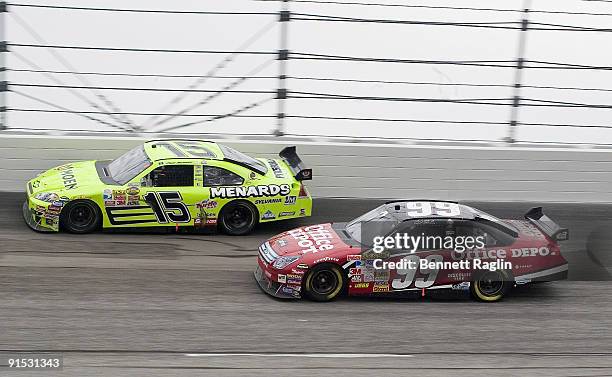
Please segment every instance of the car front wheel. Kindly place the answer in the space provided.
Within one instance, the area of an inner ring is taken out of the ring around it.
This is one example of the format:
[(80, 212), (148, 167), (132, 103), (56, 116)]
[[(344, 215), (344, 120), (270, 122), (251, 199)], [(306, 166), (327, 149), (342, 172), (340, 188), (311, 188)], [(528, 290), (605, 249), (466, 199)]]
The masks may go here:
[(308, 274), (304, 284), (305, 295), (312, 300), (321, 302), (333, 300), (341, 293), (345, 285), (345, 280), (344, 275), (338, 266), (331, 264), (322, 264), (314, 267)]
[(61, 228), (71, 233), (83, 234), (92, 232), (98, 229), (101, 219), (100, 211), (95, 203), (85, 200), (70, 202), (63, 208), (60, 219)]

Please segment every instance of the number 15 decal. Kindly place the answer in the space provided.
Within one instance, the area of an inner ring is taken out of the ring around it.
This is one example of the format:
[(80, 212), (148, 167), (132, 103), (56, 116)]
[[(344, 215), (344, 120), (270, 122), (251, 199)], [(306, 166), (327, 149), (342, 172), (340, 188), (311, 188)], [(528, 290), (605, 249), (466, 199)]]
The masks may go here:
[(145, 201), (151, 206), (156, 216), (159, 223), (166, 223), (170, 222), (179, 223), (185, 223), (190, 221), (191, 219), (189, 211), (186, 206), (182, 201), (182, 195), (178, 192), (148, 192), (144, 197)]

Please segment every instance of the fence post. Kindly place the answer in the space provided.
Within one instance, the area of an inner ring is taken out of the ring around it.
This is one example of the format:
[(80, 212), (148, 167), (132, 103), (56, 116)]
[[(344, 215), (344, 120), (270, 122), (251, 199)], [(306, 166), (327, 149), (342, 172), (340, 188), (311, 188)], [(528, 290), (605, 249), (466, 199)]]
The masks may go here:
[(289, 58), (288, 41), (288, 24), (290, 20), (290, 12), (288, 8), (288, 4), (289, 0), (282, 0), (282, 8), (279, 15), (280, 29), (280, 47), (278, 51), (279, 71), (279, 84), (276, 98), (278, 106), (277, 109), (277, 127), (274, 133), (276, 136), (280, 136), (284, 135), (285, 129), (285, 102), (287, 98), (287, 92), (286, 83), (287, 77), (286, 75), (287, 69), (286, 65)]
[(5, 1), (0, 1), (0, 130), (4, 130), (7, 129), (7, 105), (6, 98), (8, 89), (8, 85), (6, 81), (6, 54), (8, 51), (6, 39), (6, 19), (7, 5)]
[(531, 0), (525, 0), (524, 4), (523, 15), (521, 22), (521, 26), (519, 39), (515, 73), (514, 85), (508, 134), (506, 141), (513, 144), (516, 140), (516, 130), (518, 126), (518, 114), (520, 105), (521, 97), (520, 98), (522, 83), (522, 79), (525, 59), (524, 59), (528, 26), (528, 14)]

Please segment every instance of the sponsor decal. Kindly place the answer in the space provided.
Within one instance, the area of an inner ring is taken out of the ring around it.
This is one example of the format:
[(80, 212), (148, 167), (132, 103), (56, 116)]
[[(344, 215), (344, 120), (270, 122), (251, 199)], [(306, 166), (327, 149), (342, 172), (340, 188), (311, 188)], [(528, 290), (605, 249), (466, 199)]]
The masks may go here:
[(363, 275), (355, 275), (351, 277), (351, 281), (354, 282), (362, 282), (363, 280)]
[(373, 266), (374, 260), (370, 259), (365, 261), (365, 267), (368, 268), (373, 268)]
[(470, 282), (460, 282), (462, 283), (454, 284), (452, 285), (451, 289), (454, 290), (469, 290), (470, 286)]
[(357, 275), (361, 275), (362, 273), (362, 269), (360, 268), (350, 268), (349, 270), (349, 274), (350, 276)]
[(306, 216), (306, 210), (302, 208), (301, 210), (300, 208), (300, 216)]
[(258, 205), (263, 204), (275, 204), (283, 202), (281, 198), (273, 198), (271, 199), (258, 199), (254, 201), (254, 204)]
[(249, 175), (249, 179), (251, 180), (255, 180), (257, 177), (257, 176), (255, 172), (251, 172)]
[(285, 176), (281, 168), (277, 162), (278, 161), (276, 161), (272, 159), (268, 159), (268, 163), (270, 166), (276, 178), (285, 178)]
[(347, 255), (347, 260), (348, 262), (353, 261), (361, 261), (361, 255)]
[(286, 283), (287, 281), (287, 276), (283, 274), (278, 274), (277, 279), (278, 282), (281, 283)]
[(389, 292), (390, 290), (388, 282), (387, 284), (374, 284), (373, 287), (372, 291), (375, 292)]
[(262, 216), (261, 218), (264, 220), (267, 220), (274, 219), (277, 217), (269, 210), (267, 210)]
[(103, 192), (103, 200), (111, 200), (113, 195), (112, 190), (108, 189), (105, 189)]
[(302, 277), (305, 273), (305, 271), (297, 269), (292, 269), (292, 274), (301, 275)]
[(303, 275), (303, 271), (302, 274), (297, 273), (287, 274), (287, 278), (296, 279), (301, 279)]
[(287, 184), (275, 185), (277, 184), (272, 184), (268, 185), (246, 186), (210, 187), (210, 198), (237, 198), (260, 197), (265, 197), (281, 195), (284, 196), (290, 193), (290, 186)]
[(140, 193), (140, 188), (137, 186), (131, 186), (126, 189), (126, 193), (129, 195), (139, 195)]
[(297, 285), (292, 285), (288, 284), (288, 286), (292, 288), (294, 291), (299, 292), (301, 291), (301, 284)]
[(280, 238), (277, 242), (278, 245), (282, 247), (286, 246), (288, 245), (288, 241), (281, 239)]
[(60, 171), (60, 173), (63, 183), (63, 184), (66, 190), (71, 190), (76, 188), (77, 186), (77, 181), (74, 174), (74, 169), (73, 165), (69, 164), (67, 165), (61, 166), (56, 169)]
[(527, 248), (515, 249), (511, 249), (512, 257), (525, 257), (542, 256), (546, 256), (550, 254), (550, 250), (546, 247), (541, 247), (539, 248)]
[(283, 286), (281, 289), (282, 292), (288, 294), (293, 295), (294, 291), (293, 288), (287, 286)]
[(105, 206), (110, 207), (115, 206), (116, 204), (116, 202), (111, 200), (107, 200), (104, 202)]
[(209, 225), (216, 225), (217, 223), (217, 218), (207, 218), (206, 220), (206, 224)]
[(360, 267), (362, 266), (362, 262), (361, 260), (357, 260), (356, 262), (355, 260), (355, 267)]
[(218, 202), (212, 200), (206, 199), (198, 203), (196, 203), (196, 207), (200, 209), (213, 209), (217, 207), (218, 206)]
[(363, 272), (363, 281), (366, 282), (371, 282), (375, 280), (373, 271), (365, 270)]
[(63, 207), (65, 203), (64, 201), (60, 200), (58, 201), (54, 201), (53, 200), (52, 205), (58, 207)]
[(301, 263), (299, 264), (295, 267), (302, 269), (308, 269), (309, 267), (308, 265), (304, 263)]
[(386, 281), (389, 280), (390, 276), (390, 271), (388, 270), (375, 270), (374, 273), (374, 279), (377, 280), (382, 280)]
[(296, 200), (297, 200), (296, 196), (288, 196), (285, 198), (284, 205), (292, 205), (296, 204)]
[(287, 284), (301, 284), (302, 279), (300, 278), (298, 279), (287, 279)]
[(279, 213), (279, 217), (288, 217), (293, 216), (295, 215), (295, 211), (291, 212), (281, 212)]
[(294, 229), (288, 232), (294, 239), (298, 240), (298, 246), (302, 248), (301, 252), (304, 254), (310, 252), (317, 253), (315, 252), (332, 250), (334, 247), (331, 241), (333, 237), (331, 232), (322, 225), (315, 225)]
[(327, 256), (322, 258), (321, 258), (314, 261), (315, 265), (316, 263), (327, 262), (337, 262), (341, 261), (337, 258)]
[(371, 283), (364, 282), (360, 283), (354, 284), (354, 288), (359, 289), (365, 289), (369, 288), (370, 284)]
[(47, 210), (49, 212), (53, 214), (59, 214), (61, 211), (61, 207), (53, 205), (50, 205)]

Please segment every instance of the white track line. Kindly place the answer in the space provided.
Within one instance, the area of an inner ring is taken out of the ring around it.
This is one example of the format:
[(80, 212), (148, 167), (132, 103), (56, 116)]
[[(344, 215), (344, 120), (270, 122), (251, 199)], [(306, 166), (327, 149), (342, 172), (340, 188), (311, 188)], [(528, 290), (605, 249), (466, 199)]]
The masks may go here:
[(405, 354), (372, 354), (350, 353), (334, 353), (326, 354), (320, 353), (308, 354), (274, 353), (276, 354), (269, 353), (189, 353), (184, 356), (193, 357), (284, 357), (307, 358), (406, 358), (413, 357), (413, 355)]

